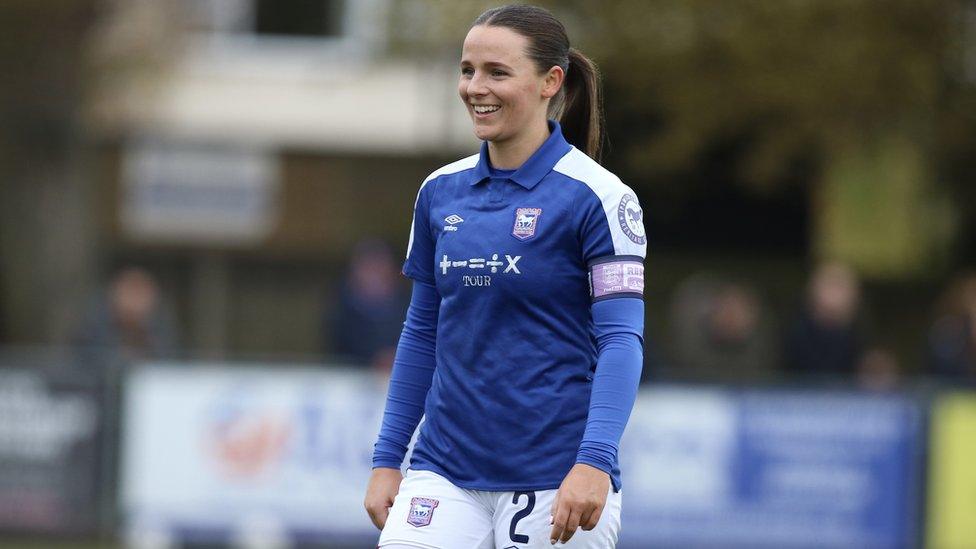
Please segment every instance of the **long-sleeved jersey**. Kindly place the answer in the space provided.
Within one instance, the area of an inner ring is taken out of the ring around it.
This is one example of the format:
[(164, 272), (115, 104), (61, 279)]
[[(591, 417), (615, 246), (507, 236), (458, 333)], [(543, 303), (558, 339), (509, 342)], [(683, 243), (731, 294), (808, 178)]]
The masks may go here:
[(374, 454), (374, 466), (398, 467), (421, 410), (424, 416), (410, 468), (435, 471), (462, 488), (485, 490), (540, 490), (556, 488), (575, 462), (588, 463), (609, 472), (615, 488), (620, 486), (617, 446), (635, 397), (641, 362), (645, 240), (640, 206), (633, 192), (614, 175), (565, 141), (558, 123), (550, 122), (551, 137), (518, 169), (510, 172), (491, 167), (486, 143), (478, 154), (440, 168), (425, 180), (417, 196), (404, 273), (416, 281), (414, 299), (399, 348), (382, 430)]

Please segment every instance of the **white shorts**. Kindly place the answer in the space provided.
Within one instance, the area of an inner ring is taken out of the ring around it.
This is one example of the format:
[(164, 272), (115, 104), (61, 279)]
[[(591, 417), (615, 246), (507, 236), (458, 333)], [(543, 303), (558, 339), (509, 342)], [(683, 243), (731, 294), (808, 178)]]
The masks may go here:
[[(378, 547), (401, 545), (426, 549), (531, 549), (552, 548), (549, 537), (551, 532), (550, 513), (557, 489), (528, 492), (499, 492), (463, 489), (454, 485), (447, 479), (433, 472), (409, 470), (404, 479), (380, 538)], [(555, 546), (571, 549), (612, 549), (616, 545), (620, 528), (621, 494), (613, 491), (611, 486), (606, 504), (596, 527), (590, 531), (577, 530), (568, 543)]]

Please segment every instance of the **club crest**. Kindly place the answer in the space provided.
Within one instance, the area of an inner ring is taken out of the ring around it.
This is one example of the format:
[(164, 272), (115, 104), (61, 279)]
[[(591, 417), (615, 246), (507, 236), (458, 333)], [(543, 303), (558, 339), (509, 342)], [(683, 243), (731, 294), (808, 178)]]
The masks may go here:
[(515, 220), (512, 235), (521, 240), (526, 240), (535, 236), (539, 218), (542, 212), (542, 208), (517, 208), (515, 215)]
[(423, 527), (429, 525), (431, 522), (434, 510), (438, 506), (439, 501), (435, 499), (419, 497), (415, 497), (411, 499), (410, 508), (407, 519), (407, 523), (415, 527)]
[(629, 194), (625, 194), (622, 198), (617, 208), (618, 220), (621, 229), (626, 236), (635, 243), (641, 245), (645, 245), (646, 241), (642, 218), (642, 210), (634, 197)]

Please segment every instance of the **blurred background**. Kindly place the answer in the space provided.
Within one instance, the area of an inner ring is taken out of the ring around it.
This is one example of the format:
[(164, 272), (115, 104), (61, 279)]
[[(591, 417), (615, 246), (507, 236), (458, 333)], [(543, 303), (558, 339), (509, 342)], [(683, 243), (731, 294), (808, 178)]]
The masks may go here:
[[(431, 170), (478, 149), (456, 89), (460, 44), (472, 20), (492, 3), (470, 0), (4, 0), (0, 9), (0, 547), (371, 546), (376, 537), (360, 505), (388, 375), (410, 285), (399, 273), (417, 187)], [(648, 240), (644, 385), (621, 451), (625, 488), (623, 547), (976, 547), (976, 472), (976, 313), (976, 2), (969, 0), (570, 0), (541, 2), (567, 24), (572, 42), (602, 68), (609, 144), (604, 163), (635, 190), (644, 208)]]

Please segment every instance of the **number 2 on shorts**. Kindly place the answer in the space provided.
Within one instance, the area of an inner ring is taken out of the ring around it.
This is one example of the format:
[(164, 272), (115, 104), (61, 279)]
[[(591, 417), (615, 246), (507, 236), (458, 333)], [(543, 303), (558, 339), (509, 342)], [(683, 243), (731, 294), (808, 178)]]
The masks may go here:
[(529, 542), (529, 536), (524, 534), (516, 534), (517, 523), (523, 518), (529, 515), (533, 510), (535, 503), (535, 492), (515, 492), (513, 498), (512, 503), (517, 505), (522, 495), (527, 496), (528, 503), (526, 507), (514, 514), (510, 526), (509, 534), (510, 538), (513, 542), (525, 544)]

